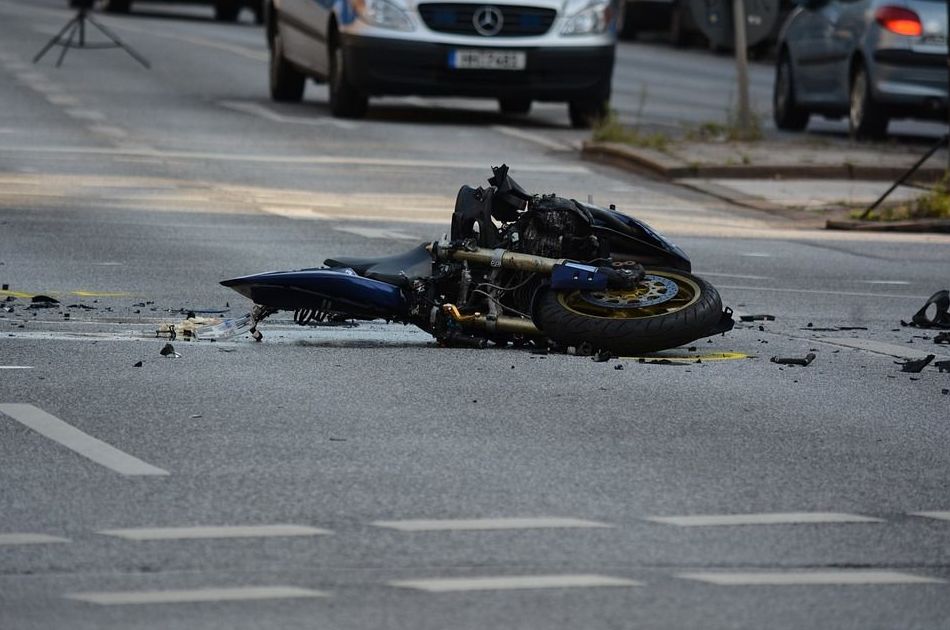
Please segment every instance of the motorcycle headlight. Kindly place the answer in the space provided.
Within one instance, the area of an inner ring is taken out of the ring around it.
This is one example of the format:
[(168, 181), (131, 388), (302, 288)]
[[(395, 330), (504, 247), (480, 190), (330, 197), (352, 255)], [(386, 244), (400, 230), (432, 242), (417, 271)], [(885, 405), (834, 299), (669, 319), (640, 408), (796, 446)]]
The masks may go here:
[(612, 15), (611, 2), (596, 1), (588, 4), (580, 10), (567, 18), (561, 30), (561, 35), (582, 35), (603, 33), (608, 29)]
[(411, 19), (405, 10), (389, 0), (352, 0), (353, 8), (360, 19), (371, 25), (383, 28), (402, 31), (412, 31), (414, 27)]

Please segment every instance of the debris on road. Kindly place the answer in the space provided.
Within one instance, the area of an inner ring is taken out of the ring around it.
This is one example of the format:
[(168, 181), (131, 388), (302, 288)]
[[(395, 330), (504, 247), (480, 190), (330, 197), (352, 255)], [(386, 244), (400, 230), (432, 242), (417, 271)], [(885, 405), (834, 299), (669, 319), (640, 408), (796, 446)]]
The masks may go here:
[(746, 322), (759, 321), (775, 321), (775, 316), (768, 314), (752, 314), (748, 315), (740, 315), (740, 321)]
[(934, 362), (934, 366), (938, 369), (939, 372), (950, 372), (950, 360), (945, 360), (939, 361)]
[(170, 343), (166, 343), (160, 351), (160, 356), (175, 358), (179, 358), (183, 355), (181, 355), (175, 351), (174, 346)]
[(771, 357), (770, 361), (777, 364), (786, 365), (809, 366), (815, 359), (817, 354), (809, 352), (804, 358), (792, 357), (781, 357), (775, 356)]
[(60, 305), (59, 301), (51, 297), (44, 295), (36, 295), (31, 299), (31, 303), (28, 309), (37, 309), (56, 308)]
[(624, 365), (622, 364), (616, 364), (614, 367), (615, 370), (624, 370)]
[(935, 328), (950, 329), (950, 291), (944, 289), (933, 294), (919, 311), (913, 315), (910, 323), (901, 320), (901, 326), (910, 326), (924, 328)]
[(935, 344), (950, 344), (950, 332), (944, 332), (942, 333), (938, 333), (933, 340)]
[(69, 308), (74, 309), (89, 310), (96, 310), (96, 307), (95, 307), (80, 303), (71, 304), (66, 307)]
[(217, 318), (209, 318), (192, 316), (182, 321), (161, 324), (156, 332), (156, 337), (167, 337), (172, 340), (180, 338), (185, 341), (202, 340), (217, 340), (227, 338), (248, 332), (251, 326), (251, 317), (249, 313), (239, 318), (222, 320)]
[(919, 373), (934, 360), (935, 355), (930, 354), (923, 358), (914, 360), (908, 360), (904, 362), (894, 362), (901, 366), (901, 371), (907, 373)]
[(605, 350), (602, 350), (597, 352), (593, 357), (592, 355), (592, 361), (597, 362), (607, 362), (616, 356), (609, 351)]
[(665, 365), (671, 365), (684, 366), (688, 364), (681, 361), (675, 361), (668, 359), (650, 359), (640, 358), (637, 362), (642, 364)]
[(133, 367), (142, 367), (143, 365), (143, 361), (139, 361), (134, 364), (133, 363)]

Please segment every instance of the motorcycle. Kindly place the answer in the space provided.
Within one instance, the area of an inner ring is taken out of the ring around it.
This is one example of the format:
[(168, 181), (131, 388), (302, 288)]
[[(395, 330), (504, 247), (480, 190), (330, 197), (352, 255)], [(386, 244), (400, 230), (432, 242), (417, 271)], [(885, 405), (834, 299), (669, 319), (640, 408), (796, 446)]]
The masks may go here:
[(667, 349), (733, 329), (732, 311), (723, 307), (717, 289), (691, 272), (691, 261), (681, 249), (641, 221), (615, 210), (551, 195), (530, 195), (509, 176), (508, 166), (493, 167), (489, 188), (462, 186), (457, 196), (449, 238), (422, 244), (400, 255), (375, 258), (336, 257), (327, 259), (320, 268), (262, 273), (221, 281), (253, 302), (250, 332), (256, 341), (263, 339), (258, 324), (276, 311), (292, 311), (295, 323), (308, 326), (329, 321), (385, 319), (419, 326), (444, 346), (529, 345), (630, 355)]

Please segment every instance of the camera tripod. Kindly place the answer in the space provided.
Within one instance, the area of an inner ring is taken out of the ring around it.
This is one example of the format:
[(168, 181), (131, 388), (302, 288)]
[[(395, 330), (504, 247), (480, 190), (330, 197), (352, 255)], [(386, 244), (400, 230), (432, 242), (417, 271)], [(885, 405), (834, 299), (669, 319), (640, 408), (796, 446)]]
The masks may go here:
[[(88, 14), (89, 7), (80, 5), (77, 13), (43, 48), (33, 59), (34, 65), (54, 46), (61, 46), (62, 50), (56, 63), (56, 68), (60, 67), (67, 53), (70, 48), (106, 49), (113, 48), (121, 48), (146, 68), (150, 68), (149, 62), (132, 48), (123, 42), (119, 38)], [(112, 42), (109, 43), (86, 43), (86, 21), (94, 26)]]

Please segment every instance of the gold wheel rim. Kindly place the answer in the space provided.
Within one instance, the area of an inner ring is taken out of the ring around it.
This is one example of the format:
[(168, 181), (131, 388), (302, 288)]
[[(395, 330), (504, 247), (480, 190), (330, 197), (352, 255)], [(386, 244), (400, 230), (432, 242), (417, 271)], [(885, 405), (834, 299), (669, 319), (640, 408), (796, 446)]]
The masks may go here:
[(589, 292), (604, 296), (619, 305), (628, 304), (642, 299), (656, 290), (656, 286), (648, 281), (650, 276), (658, 276), (674, 282), (678, 290), (674, 297), (666, 301), (642, 307), (624, 308), (612, 308), (596, 305), (584, 299), (581, 291), (560, 292), (556, 295), (559, 302), (566, 310), (587, 317), (594, 317), (606, 319), (644, 319), (669, 315), (689, 307), (699, 300), (701, 293), (700, 287), (694, 280), (674, 272), (666, 271), (647, 270), (645, 281), (633, 289), (617, 290), (608, 289), (603, 291)]

